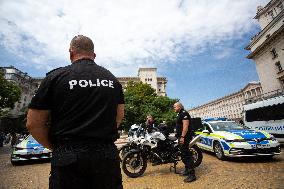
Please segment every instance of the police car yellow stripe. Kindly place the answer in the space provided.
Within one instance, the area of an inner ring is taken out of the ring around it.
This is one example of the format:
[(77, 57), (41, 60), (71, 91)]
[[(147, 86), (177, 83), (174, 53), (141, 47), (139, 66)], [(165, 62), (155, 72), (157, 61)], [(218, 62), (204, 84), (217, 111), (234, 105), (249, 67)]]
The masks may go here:
[(223, 132), (233, 136), (238, 139), (244, 139), (244, 138), (236, 134), (229, 132), (225, 131), (221, 131)]
[[(238, 135), (231, 132), (223, 131), (221, 132), (223, 132), (233, 136), (237, 139), (244, 139), (244, 138)], [(235, 147), (235, 144), (233, 143), (228, 143), (231, 147)], [(251, 145), (247, 142), (241, 142), (248, 145)]]
[(22, 140), (21, 147), (22, 148), (26, 148), (28, 140), (24, 140), (23, 142)]
[(194, 132), (197, 134), (208, 137), (208, 136), (218, 138), (222, 139), (220, 138), (226, 138), (224, 136), (212, 133), (209, 134), (201, 132)]
[(210, 135), (211, 137), (215, 137), (221, 139), (226, 138), (224, 136), (212, 133)]
[[(258, 131), (260, 132), (266, 136), (268, 138), (270, 138), (270, 134), (264, 131)], [(272, 141), (270, 140), (267, 141), (270, 143), (272, 143)]]
[(224, 154), (229, 155), (229, 150), (224, 150)]

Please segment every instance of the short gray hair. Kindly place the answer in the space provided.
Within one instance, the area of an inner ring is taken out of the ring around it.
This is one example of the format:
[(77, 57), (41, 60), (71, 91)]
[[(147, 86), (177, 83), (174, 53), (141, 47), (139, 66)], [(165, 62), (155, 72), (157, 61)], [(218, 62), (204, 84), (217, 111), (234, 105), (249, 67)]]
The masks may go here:
[(90, 53), (94, 53), (94, 45), (91, 39), (88, 37), (82, 35), (78, 35), (76, 36), (71, 40), (70, 47), (76, 50), (77, 53), (85, 52)]
[(174, 103), (177, 105), (182, 109), (184, 109), (184, 105), (183, 107), (182, 103), (178, 102)]

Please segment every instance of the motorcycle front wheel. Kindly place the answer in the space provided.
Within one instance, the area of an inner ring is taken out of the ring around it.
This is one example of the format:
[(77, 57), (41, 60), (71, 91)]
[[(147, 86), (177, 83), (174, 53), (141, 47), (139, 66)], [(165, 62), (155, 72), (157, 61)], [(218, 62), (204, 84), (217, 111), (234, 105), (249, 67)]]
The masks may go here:
[(128, 144), (127, 144), (123, 146), (118, 150), (119, 154), (120, 161), (122, 161), (122, 160), (126, 153), (127, 153), (131, 150), (131, 146)]
[(147, 158), (143, 156), (142, 156), (141, 152), (137, 151), (136, 152), (130, 151), (123, 157), (122, 164), (122, 169), (124, 173), (128, 176), (132, 178), (136, 178), (140, 176), (146, 171), (147, 165)]
[(201, 163), (203, 158), (202, 150), (196, 145), (193, 145), (190, 149), (190, 150), (192, 153), (193, 160), (194, 164), (194, 167), (198, 167)]

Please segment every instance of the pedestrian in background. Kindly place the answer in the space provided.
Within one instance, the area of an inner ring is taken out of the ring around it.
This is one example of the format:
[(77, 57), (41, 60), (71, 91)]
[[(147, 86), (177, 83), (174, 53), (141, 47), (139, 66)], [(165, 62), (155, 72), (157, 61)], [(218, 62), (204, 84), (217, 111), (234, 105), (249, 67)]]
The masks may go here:
[(180, 102), (176, 102), (173, 107), (175, 112), (179, 114), (177, 114), (176, 125), (176, 136), (177, 136), (179, 140), (179, 144), (181, 145), (181, 154), (182, 162), (183, 162), (185, 166), (185, 170), (181, 173), (182, 176), (186, 176), (188, 177), (184, 179), (184, 182), (191, 182), (196, 180), (195, 172), (194, 168), (193, 155), (191, 151), (189, 149), (189, 144), (193, 136), (193, 131), (190, 125), (190, 120), (191, 118), (188, 112), (184, 110), (183, 106)]
[(153, 130), (155, 127), (155, 121), (152, 115), (147, 115), (145, 125), (146, 123), (146, 128), (149, 133), (153, 132)]
[[(121, 85), (113, 74), (104, 68), (95, 63), (94, 45), (91, 39), (82, 35), (78, 35), (73, 38), (71, 42), (69, 51), (70, 55), (71, 65), (51, 71), (42, 82), (36, 94), (33, 98), (29, 107), (27, 119), (27, 127), (29, 131), (36, 140), (44, 146), (53, 150), (51, 165), (51, 173), (49, 181), (49, 187), (59, 189), (79, 188), (118, 189), (123, 188), (118, 152), (114, 142), (118, 137), (118, 128), (124, 116), (124, 97)], [(51, 123), (47, 124), (50, 117)]]
[(18, 138), (16, 133), (14, 132), (12, 132), (11, 135), (11, 146), (12, 148), (17, 144)]
[(5, 140), (5, 136), (3, 132), (1, 130), (0, 132), (0, 147), (3, 147), (3, 144)]

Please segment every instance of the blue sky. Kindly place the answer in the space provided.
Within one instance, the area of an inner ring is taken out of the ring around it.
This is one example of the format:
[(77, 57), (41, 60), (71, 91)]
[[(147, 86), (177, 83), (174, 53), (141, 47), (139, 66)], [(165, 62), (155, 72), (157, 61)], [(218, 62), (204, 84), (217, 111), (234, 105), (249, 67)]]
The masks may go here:
[(0, 3), (0, 66), (7, 66), (12, 65), (34, 77), (41, 77), (52, 69), (69, 64), (68, 45), (73, 36), (79, 34), (87, 35), (93, 39), (97, 56), (96, 62), (110, 70), (117, 76), (136, 76), (139, 67), (158, 67), (158, 75), (167, 77), (168, 81), (167, 88), (167, 93), (170, 98), (178, 98), (188, 108), (200, 105), (240, 90), (251, 81), (259, 81), (254, 62), (245, 58), (248, 53), (244, 48), (255, 34), (260, 30), (257, 21), (253, 19), (258, 5), (266, 5), (268, 0), (186, 0), (173, 0), (169, 1), (159, 0), (146, 0), (142, 1), (120, 0), (93, 1), (85, 0), (79, 1), (72, 0), (68, 1), (64, 0), (53, 1), (3, 0)]

